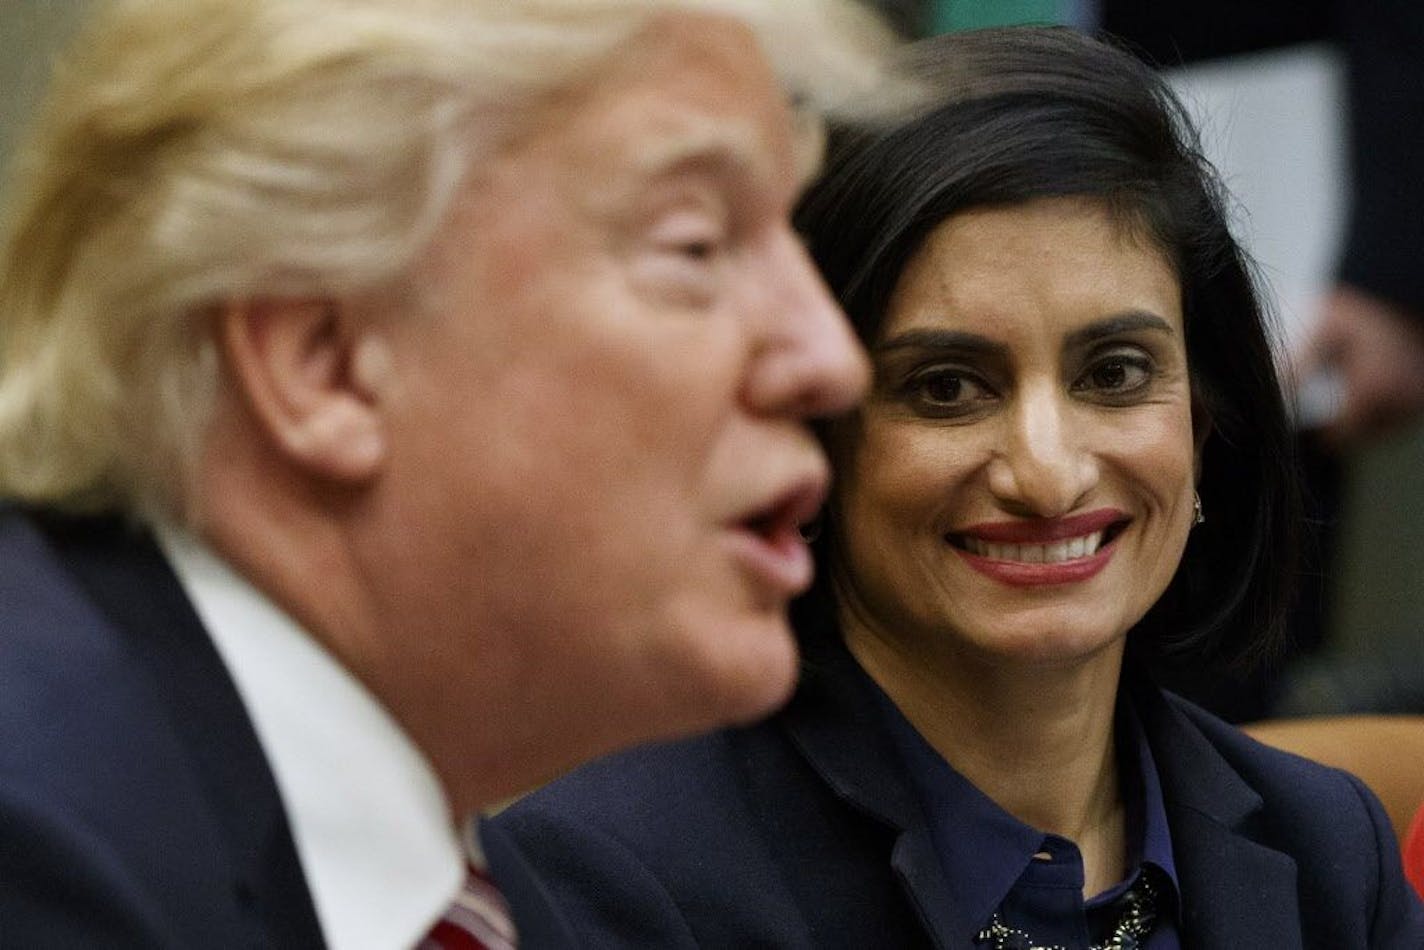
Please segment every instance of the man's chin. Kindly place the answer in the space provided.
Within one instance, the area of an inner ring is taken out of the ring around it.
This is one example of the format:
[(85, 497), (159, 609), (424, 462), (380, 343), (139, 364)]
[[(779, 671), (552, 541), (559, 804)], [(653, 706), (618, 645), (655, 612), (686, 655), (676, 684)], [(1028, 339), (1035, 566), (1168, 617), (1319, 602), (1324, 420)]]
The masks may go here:
[(727, 628), (737, 631), (717, 643), (719, 655), (710, 679), (709, 697), (715, 700), (709, 705), (708, 714), (712, 727), (747, 724), (773, 713), (789, 700), (796, 686), (799, 670), (799, 653), (796, 642), (783, 611), (778, 610), (743, 619)]

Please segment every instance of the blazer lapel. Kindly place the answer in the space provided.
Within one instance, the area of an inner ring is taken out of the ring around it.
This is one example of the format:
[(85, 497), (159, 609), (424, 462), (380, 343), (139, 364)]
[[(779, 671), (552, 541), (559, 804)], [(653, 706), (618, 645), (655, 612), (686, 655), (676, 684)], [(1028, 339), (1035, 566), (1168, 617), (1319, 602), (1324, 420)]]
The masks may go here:
[[(1262, 800), (1184, 714), (1172, 707), (1153, 685), (1133, 690), (1161, 777), (1176, 866), (1183, 896), (1182, 944), (1197, 950), (1239, 950), (1243, 947), (1302, 946), (1295, 862), (1288, 855), (1259, 843), (1253, 829), (1261, 819)], [(921, 809), (877, 713), (877, 701), (864, 674), (839, 640), (808, 643), (802, 686), (781, 719), (793, 743), (832, 790), (850, 806), (888, 827), (896, 835), (890, 860), (928, 935), (941, 947), (962, 946), (964, 938), (952, 925), (953, 896), (945, 879)]]
[(275, 946), (323, 946), (322, 936), (276, 784), (251, 723), (232, 680), (170, 566), (150, 536), (116, 519), (74, 519), (46, 516), (40, 522), (57, 555), (158, 685), (171, 714), (170, 720), (204, 789), (213, 818), (229, 848), (239, 894), (258, 909)]
[(533, 950), (571, 950), (581, 945), (570, 926), (557, 908), (556, 903), (519, 852), (511, 839), (496, 826), (482, 820), (477, 832), (490, 872), (510, 908), (518, 934), (520, 945)]
[(1261, 815), (1262, 800), (1183, 713), (1172, 707), (1155, 687), (1138, 690), (1138, 705), (1161, 778), (1182, 898), (1183, 945), (1206, 950), (1237, 950), (1242, 947), (1302, 946), (1295, 861), (1286, 854), (1260, 844), (1252, 832)]
[(950, 902), (953, 898), (932, 842), (920, 803), (904, 776), (904, 767), (881, 721), (873, 686), (835, 633), (828, 631), (823, 639), (804, 644), (803, 677), (797, 694), (780, 719), (794, 745), (834, 793), (851, 807), (890, 829), (895, 835), (890, 864), (936, 947), (961, 947), (964, 935), (954, 936)]
[(1183, 897), (1182, 920), (1184, 945), (1209, 950), (1236, 950), (1243, 947), (1302, 947), (1294, 859), (1251, 841), (1247, 836), (1207, 815), (1188, 809), (1175, 810), (1169, 805), (1168, 814)]
[(922, 924), (937, 948), (961, 947), (964, 935), (956, 935), (955, 918), (951, 912), (953, 895), (946, 880), (927, 825), (922, 823), (916, 827), (902, 831), (892, 852), (891, 864), (918, 913)]

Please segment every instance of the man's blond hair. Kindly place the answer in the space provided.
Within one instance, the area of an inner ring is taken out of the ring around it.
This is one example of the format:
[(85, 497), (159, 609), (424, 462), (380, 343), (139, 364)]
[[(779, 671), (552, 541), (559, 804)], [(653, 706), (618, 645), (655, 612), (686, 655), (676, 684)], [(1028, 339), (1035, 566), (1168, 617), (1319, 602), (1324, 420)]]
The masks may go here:
[(205, 324), (223, 301), (282, 296), (339, 296), (388, 285), (413, 269), (473, 168), (496, 148), (540, 98), (576, 82), (661, 11), (684, 9), (729, 14), (749, 24), (790, 93), (806, 109), (829, 115), (875, 89), (888, 36), (870, 16), (838, 0), (118, 0), (103, 5), (59, 64), (55, 81), (13, 168), (0, 262), (0, 495), (75, 511), (122, 510), (147, 518), (181, 515), (184, 485), (197, 457), (218, 384), (217, 358)]

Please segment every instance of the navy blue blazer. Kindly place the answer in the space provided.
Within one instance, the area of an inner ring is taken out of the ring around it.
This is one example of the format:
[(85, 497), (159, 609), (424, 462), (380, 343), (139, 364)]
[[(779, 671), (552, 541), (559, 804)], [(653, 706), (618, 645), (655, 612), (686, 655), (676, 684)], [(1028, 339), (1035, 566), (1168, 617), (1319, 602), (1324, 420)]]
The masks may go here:
[[(275, 783), (236, 688), (171, 569), (150, 537), (112, 520), (68, 519), (0, 508), (0, 948), (322, 947), (323, 940)], [(492, 872), (509, 898), (527, 947), (575, 946), (547, 898), (506, 838), (494, 830), (483, 840)]]
[[(838, 641), (812, 647), (797, 694), (784, 712), (758, 725), (617, 755), (587, 766), (517, 803), (495, 820), (513, 836), (553, 890), (588, 947), (970, 948), (972, 935), (948, 933), (946, 907), (952, 901), (920, 806), (882, 722), (869, 680)], [(1148, 686), (1137, 705), (1160, 773), (1183, 897), (1182, 946), (1194, 950), (1348, 950), (1354, 948), (1424, 949), (1424, 909), (1405, 883), (1393, 832), (1377, 800), (1353, 777), (1265, 747), (1192, 705)]]

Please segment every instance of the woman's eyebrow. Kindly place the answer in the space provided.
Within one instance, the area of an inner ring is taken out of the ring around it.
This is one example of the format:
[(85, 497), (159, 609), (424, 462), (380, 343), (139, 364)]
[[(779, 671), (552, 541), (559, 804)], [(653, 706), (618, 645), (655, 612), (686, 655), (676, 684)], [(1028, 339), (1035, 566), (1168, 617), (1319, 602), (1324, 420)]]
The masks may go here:
[(1110, 316), (1078, 329), (1067, 335), (1065, 342), (1072, 347), (1083, 347), (1109, 337), (1124, 333), (1145, 330), (1164, 333), (1172, 337), (1177, 333), (1170, 322), (1157, 314), (1147, 311), (1132, 310)]
[[(870, 348), (873, 355), (887, 354), (903, 350), (950, 351), (997, 356), (1007, 355), (1008, 345), (979, 334), (958, 330), (925, 328), (908, 330), (881, 341)], [(1112, 315), (1075, 330), (1068, 334), (1065, 341), (1070, 346), (1081, 347), (1119, 334), (1146, 330), (1171, 335), (1176, 333), (1171, 323), (1162, 317), (1149, 311), (1132, 310)]]
[(928, 351), (951, 351), (992, 356), (1003, 356), (1007, 354), (1007, 345), (978, 334), (962, 331), (943, 329), (915, 329), (902, 332), (879, 342), (871, 348), (872, 354), (876, 356), (909, 349)]

